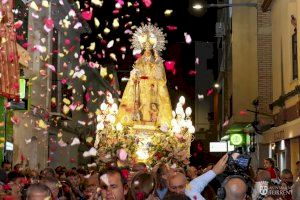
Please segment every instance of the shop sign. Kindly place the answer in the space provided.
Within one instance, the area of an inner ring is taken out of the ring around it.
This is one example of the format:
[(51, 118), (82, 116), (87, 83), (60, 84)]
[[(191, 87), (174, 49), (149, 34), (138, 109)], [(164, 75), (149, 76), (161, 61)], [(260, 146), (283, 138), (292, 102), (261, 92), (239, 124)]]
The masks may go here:
[(230, 144), (233, 145), (237, 146), (241, 145), (245, 143), (245, 136), (244, 134), (236, 133), (234, 134), (230, 134)]

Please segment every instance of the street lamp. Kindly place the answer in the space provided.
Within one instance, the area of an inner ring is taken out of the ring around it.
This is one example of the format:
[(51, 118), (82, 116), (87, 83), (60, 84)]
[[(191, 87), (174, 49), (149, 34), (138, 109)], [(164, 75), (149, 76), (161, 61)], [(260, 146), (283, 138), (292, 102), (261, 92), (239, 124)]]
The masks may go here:
[(244, 3), (232, 3), (224, 4), (226, 3), (216, 4), (206, 4), (208, 3), (204, 0), (190, 0), (190, 10), (191, 14), (192, 14), (196, 16), (201, 16), (205, 13), (208, 8), (215, 8), (219, 9), (233, 7), (250, 7), (257, 8), (257, 3), (250, 3), (252, 2)]
[(257, 8), (257, 3), (253, 3), (249, 2), (247, 3), (240, 3), (224, 4), (207, 4), (207, 8), (221, 8), (236, 7), (252, 7)]
[(199, 10), (203, 9), (203, 5), (199, 3), (195, 3), (195, 5), (194, 3), (192, 7), (194, 8), (192, 9)]

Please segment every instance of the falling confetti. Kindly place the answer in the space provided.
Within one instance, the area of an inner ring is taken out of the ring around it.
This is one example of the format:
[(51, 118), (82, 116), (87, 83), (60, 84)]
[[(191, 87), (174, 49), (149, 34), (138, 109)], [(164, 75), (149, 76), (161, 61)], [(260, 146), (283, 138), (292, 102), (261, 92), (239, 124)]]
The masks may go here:
[(74, 29), (78, 29), (82, 27), (82, 24), (79, 22), (78, 22), (74, 25)]
[(198, 73), (194, 70), (190, 70), (189, 73), (190, 76), (194, 76)]
[(49, 2), (45, 0), (42, 1), (42, 6), (46, 8), (50, 7), (49, 6)]
[(89, 151), (85, 151), (83, 154), (83, 157), (87, 157), (96, 156), (97, 155), (97, 151), (93, 146)]
[(46, 32), (50, 32), (54, 27), (54, 23), (53, 19), (49, 18), (47, 18), (46, 20), (45, 18), (44, 25), (44, 29)]
[(193, 41), (192, 40), (191, 36), (187, 33), (186, 32), (184, 33), (185, 41), (188, 45), (189, 44)]
[(173, 74), (174, 76), (176, 74), (175, 63), (175, 61), (165, 61), (165, 63), (164, 64), (167, 71), (171, 71)]
[(110, 29), (109, 28), (105, 28), (104, 31), (105, 34), (109, 34), (110, 33)]
[(47, 129), (47, 125), (41, 118), (38, 122), (38, 127), (42, 129)]
[(107, 44), (107, 48), (109, 48), (113, 47), (114, 44), (114, 40), (112, 40)]
[(248, 114), (247, 111), (242, 110), (238, 113), (242, 116), (246, 116)]
[(92, 51), (94, 51), (96, 46), (96, 43), (94, 42), (93, 41), (87, 49), (88, 49)]
[(214, 89), (212, 88), (208, 90), (207, 95), (208, 96), (212, 95), (214, 91)]
[(94, 21), (95, 26), (97, 29), (100, 25), (100, 22), (99, 21), (95, 16)]
[(150, 8), (152, 4), (152, 0), (142, 0), (143, 3), (146, 8)]
[(170, 9), (166, 9), (168, 10), (165, 10), (164, 14), (166, 15), (164, 16), (170, 16), (173, 12), (174, 11)]
[(63, 114), (67, 115), (69, 113), (70, 109), (68, 106), (64, 105), (62, 110), (63, 112)]
[(32, 139), (31, 138), (29, 139), (25, 139), (25, 144), (27, 144), (31, 143)]
[(227, 120), (221, 125), (224, 127), (225, 127), (229, 124), (229, 120)]
[(83, 20), (84, 18), (87, 22), (88, 21), (92, 19), (93, 11), (91, 7), (89, 11), (83, 11), (82, 14)]
[(114, 53), (110, 53), (110, 58), (111, 58), (115, 61), (117, 61), (117, 58), (115, 54)]
[(19, 20), (16, 22), (15, 21), (14, 28), (17, 29), (18, 29), (22, 27), (23, 23), (23, 21)]
[(71, 143), (70, 146), (80, 145), (78, 144), (80, 144), (80, 140), (78, 138), (74, 138)]
[[(96, 163), (91, 163), (93, 164), (87, 164), (87, 165), (89, 168), (94, 167), (98, 166), (97, 165)], [(89, 178), (89, 177), (88, 176), (88, 178)]]
[(103, 0), (91, 0), (91, 3), (97, 6), (102, 7), (103, 4)]
[(113, 21), (113, 24), (112, 24), (114, 28), (118, 28), (119, 26), (119, 21), (116, 17)]
[(86, 140), (87, 143), (91, 143), (93, 141), (93, 137), (87, 137)]
[(66, 147), (67, 145), (61, 138), (58, 142), (58, 145), (61, 147)]
[(47, 63), (44, 65), (54, 72), (56, 71), (55, 67), (52, 65)]
[(39, 9), (36, 3), (34, 2), (36, 1), (32, 1), (30, 4), (30, 8), (31, 8), (36, 11), (39, 11)]
[(12, 117), (11, 118), (11, 122), (16, 125), (19, 125), (20, 124), (20, 120), (19, 117), (15, 116), (14, 116)]
[(102, 78), (106, 77), (108, 73), (107, 72), (107, 68), (105, 67), (101, 67), (100, 70), (100, 75)]
[(168, 31), (176, 31), (177, 30), (177, 26), (174, 26), (168, 25), (167, 28)]
[(204, 95), (202, 94), (198, 94), (197, 96), (199, 100), (200, 100), (204, 99)]
[(125, 161), (126, 160), (128, 155), (126, 151), (127, 150), (121, 149), (120, 150), (118, 156), (121, 161)]

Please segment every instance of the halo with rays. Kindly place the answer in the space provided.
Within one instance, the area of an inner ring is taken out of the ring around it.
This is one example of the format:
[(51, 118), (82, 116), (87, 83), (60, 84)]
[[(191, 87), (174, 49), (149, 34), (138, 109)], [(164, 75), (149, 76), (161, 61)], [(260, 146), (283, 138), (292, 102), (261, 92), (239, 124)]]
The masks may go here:
[(144, 50), (145, 48), (146, 41), (150, 42), (151, 44), (152, 49), (158, 52), (160, 52), (166, 49), (165, 46), (165, 45), (167, 42), (165, 38), (167, 34), (163, 33), (162, 29), (157, 27), (158, 26), (153, 25), (150, 23), (147, 24), (143, 24), (139, 27), (137, 29), (134, 33), (131, 40), (130, 41), (132, 42), (132, 46), (131, 46), (135, 51)]

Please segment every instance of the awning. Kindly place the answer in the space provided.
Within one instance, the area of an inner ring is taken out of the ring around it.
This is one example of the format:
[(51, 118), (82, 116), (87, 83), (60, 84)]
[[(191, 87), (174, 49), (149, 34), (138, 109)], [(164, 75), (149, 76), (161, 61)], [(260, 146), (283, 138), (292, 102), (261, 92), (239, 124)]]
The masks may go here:
[(244, 133), (246, 128), (250, 128), (248, 127), (252, 125), (248, 123), (236, 123), (234, 124), (233, 124), (230, 126), (229, 127), (227, 131), (226, 130), (226, 135), (229, 135), (235, 133)]

